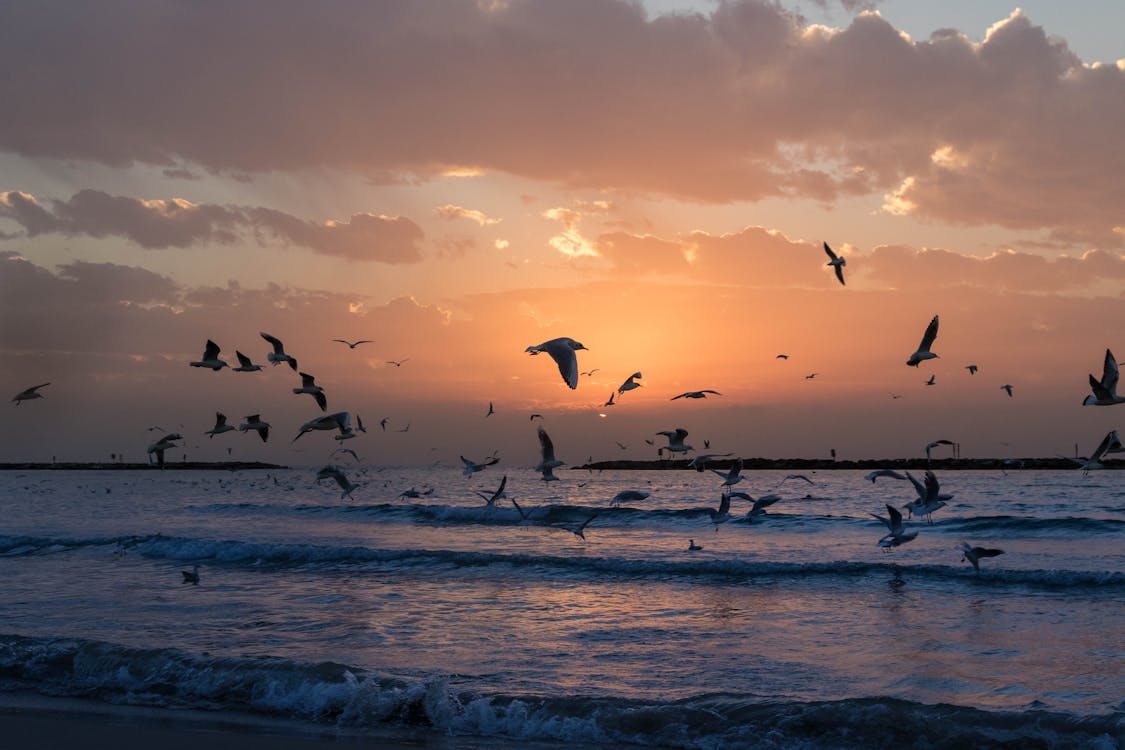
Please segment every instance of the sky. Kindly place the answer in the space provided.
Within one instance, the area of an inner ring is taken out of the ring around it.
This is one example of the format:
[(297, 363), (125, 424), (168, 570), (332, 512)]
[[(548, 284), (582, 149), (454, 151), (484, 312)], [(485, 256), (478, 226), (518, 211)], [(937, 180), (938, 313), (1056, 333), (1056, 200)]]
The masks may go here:
[[(931, 439), (955, 439), (965, 457), (1087, 455), (1121, 420), (1125, 407), (1080, 407), (1109, 347), (1125, 357), (1125, 42), (1125, 8), (1116, 2), (798, 2), (447, 0), (437, 3), (121, 0), (93, 5), (48, 1), (0, 6), (0, 280), (0, 383), (12, 394), (46, 381), (42, 399), (10, 405), (0, 428), (0, 461), (144, 459), (146, 446), (166, 430), (186, 436), (169, 460), (242, 459), (313, 465), (327, 462), (336, 443), (323, 431), (291, 442), (300, 425), (321, 413), (292, 370), (268, 365), (263, 331), (278, 337), (327, 393), (328, 409), (361, 415), (370, 432), (348, 443), (367, 464), (454, 464), (498, 451), (506, 465), (527, 466), (539, 460), (533, 413), (540, 413), (562, 461), (654, 457), (658, 431), (685, 428), (693, 445), (744, 456), (869, 458), (918, 456)], [(524, 349), (562, 335), (581, 341), (579, 386), (569, 390), (551, 361)], [(210, 338), (232, 364), (237, 350), (266, 365), (257, 374), (191, 368)], [(236, 424), (255, 412), (273, 426), (268, 444), (249, 432), (206, 437), (218, 410)], [(941, 318), (933, 358), (916, 369), (904, 365), (934, 314)], [(848, 261), (842, 286), (826, 264), (825, 241)], [(642, 386), (603, 406), (613, 389), (638, 370)], [(670, 399), (700, 388), (721, 392), (706, 399)], [(351, 350), (335, 338), (373, 340)]]

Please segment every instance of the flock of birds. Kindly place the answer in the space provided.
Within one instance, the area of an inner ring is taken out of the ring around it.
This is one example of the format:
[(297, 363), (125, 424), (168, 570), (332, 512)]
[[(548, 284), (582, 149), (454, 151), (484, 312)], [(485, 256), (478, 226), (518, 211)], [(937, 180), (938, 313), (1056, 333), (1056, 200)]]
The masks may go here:
[[(911, 482), (918, 497), (900, 509), (886, 503), (887, 516), (872, 513), (888, 530), (876, 543), (887, 552), (918, 537), (903, 521), (902, 510), (932, 522), (932, 513), (945, 506), (951, 495), (941, 493), (938, 479), (928, 467), (923, 480), (887, 469), (872, 472), (865, 477), (873, 483), (881, 477)], [(757, 498), (733, 489), (741, 481), (742, 459), (735, 460), (726, 472), (709, 467), (708, 463), (732, 454), (709, 453), (697, 455), (688, 465), (698, 471), (710, 470), (722, 479), (719, 509), (708, 511), (716, 525), (730, 518), (730, 502), (735, 499), (752, 503), (746, 517), (751, 522), (782, 498), (772, 494)], [(524, 349), (530, 355), (547, 354), (555, 363), (565, 385), (576, 390), (580, 376), (592, 377), (598, 370), (579, 371), (577, 352), (588, 348), (573, 338), (558, 337)], [(260, 336), (273, 347), (265, 359), (272, 365), (286, 364), (301, 377), (300, 385), (291, 389), (295, 395), (310, 395), (322, 412), (327, 412), (327, 394), (311, 374), (299, 371), (297, 359), (286, 352), (281, 339), (261, 331)], [(1118, 395), (1119, 368), (1110, 350), (1106, 349), (1101, 378), (1089, 375), (1090, 392), (1082, 405), (1107, 406), (1125, 403), (1125, 396)], [(350, 411), (342, 411), (319, 416), (301, 425), (293, 442), (312, 431), (336, 431), (335, 440), (342, 442), (367, 431), (358, 415), (353, 430)], [(239, 366), (232, 366), (221, 358), (221, 349), (213, 340), (207, 340), (202, 356), (188, 365), (218, 371), (227, 367), (234, 372), (251, 373), (264, 369), (241, 351), (234, 352)], [(259, 414), (248, 415), (237, 427), (218, 411), (214, 426), (203, 433), (211, 438), (230, 431), (256, 432), (264, 443), (269, 440), (270, 426)], [(546, 482), (559, 480), (554, 471), (565, 463), (557, 458), (553, 442), (542, 425), (537, 426), (541, 458), (534, 468)], [(905, 362), (913, 368), (940, 356), (932, 350), (939, 330), (939, 318), (936, 314), (928, 324), (917, 348)], [(1115, 430), (1107, 435), (1091, 456), (1072, 460), (1085, 472), (1103, 467), (1102, 457), (1125, 450)], [(655, 433), (668, 439), (657, 454), (683, 455), (695, 449), (685, 442), (689, 432), (681, 427)], [(326, 465), (317, 472), (316, 481), (334, 480), (342, 490), (341, 499), (350, 497), (358, 487), (338, 465)], [(149, 457), (162, 467), (166, 452), (184, 438), (180, 433), (168, 432), (147, 447)], [(505, 493), (507, 474), (494, 492), (476, 492), (490, 507), (507, 498), (526, 522), (533, 516)], [(1002, 550), (961, 544), (962, 561), (969, 561), (978, 572), (980, 559), (1003, 554)], [(616, 399), (641, 386), (642, 373), (638, 371), (627, 377), (602, 406), (614, 406)], [(501, 460), (495, 454), (479, 462), (461, 455), (464, 476), (470, 477)], [(824, 242), (824, 250), (837, 280), (844, 286), (846, 260)], [(22, 390), (11, 399), (16, 404), (45, 397), (40, 390), (50, 385), (49, 381)], [(723, 395), (715, 389), (699, 389), (672, 396), (670, 400), (699, 399)], [(613, 497), (611, 504), (641, 501), (649, 494), (628, 489)], [(599, 515), (597, 510), (577, 524), (562, 526), (584, 540), (586, 528)], [(183, 583), (199, 584), (198, 566), (192, 571), (183, 571)], [(332, 339), (353, 350), (371, 340)], [(429, 493), (411, 489), (399, 496), (414, 499)], [(953, 443), (942, 439), (926, 446), (927, 462), (932, 448)], [(339, 446), (333, 453), (346, 452), (358, 459), (354, 451)], [(385, 362), (400, 368), (409, 358)], [(965, 368), (972, 376), (980, 369), (972, 363)], [(690, 539), (688, 550), (699, 550), (703, 547)], [(1001, 388), (1012, 398), (1013, 385), (1005, 384)], [(786, 479), (810, 480), (803, 475), (789, 475)], [(496, 413), (490, 401), (486, 417)], [(383, 419), (379, 424), (385, 432), (388, 419)], [(542, 414), (532, 414), (529, 420), (542, 419)], [(788, 359), (788, 354), (778, 354), (777, 359)], [(932, 374), (925, 385), (935, 384)], [(819, 373), (805, 375), (810, 381)]]

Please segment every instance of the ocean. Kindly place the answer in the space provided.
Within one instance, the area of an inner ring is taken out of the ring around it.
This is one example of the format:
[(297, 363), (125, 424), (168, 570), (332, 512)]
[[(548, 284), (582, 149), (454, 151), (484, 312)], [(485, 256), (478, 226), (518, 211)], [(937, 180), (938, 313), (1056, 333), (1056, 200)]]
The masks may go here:
[[(809, 482), (780, 471), (746, 471), (737, 491), (782, 497), (765, 515), (748, 520), (749, 502), (735, 498), (728, 518), (714, 518), (722, 481), (709, 471), (558, 471), (558, 482), (543, 482), (532, 470), (499, 464), (466, 479), (457, 467), (404, 468), (342, 467), (360, 487), (344, 498), (335, 482), (315, 482), (315, 468), (247, 471), (9, 471), (0, 473), (0, 689), (118, 704), (250, 713), (323, 727), (428, 733), (485, 747), (531, 742), (672, 748), (1125, 747), (1125, 473), (1113, 471), (938, 471), (942, 492), (954, 496), (931, 520), (905, 519), (917, 538), (890, 551), (879, 548), (887, 502), (900, 507), (916, 497), (909, 483), (852, 471), (807, 471)], [(1004, 550), (974, 567), (961, 559), (960, 542)], [(474, 493), (493, 491), (506, 474), (508, 499), (490, 508)], [(610, 504), (622, 489), (650, 493), (642, 500)], [(199, 564), (199, 585), (181, 582)], [(407, 489), (433, 492), (416, 498), (399, 497)], [(594, 514), (580, 537), (572, 531)]]

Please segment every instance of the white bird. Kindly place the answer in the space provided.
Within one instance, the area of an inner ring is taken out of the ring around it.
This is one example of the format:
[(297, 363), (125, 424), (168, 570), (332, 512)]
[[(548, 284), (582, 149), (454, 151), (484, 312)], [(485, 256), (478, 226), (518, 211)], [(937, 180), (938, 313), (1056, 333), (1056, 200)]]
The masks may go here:
[(734, 493), (722, 492), (719, 505), (717, 509), (706, 509), (712, 521), (716, 526), (729, 520), (729, 515), (731, 499), (731, 495), (742, 496), (746, 493)]
[(256, 431), (263, 442), (268, 442), (268, 438), (270, 426), (268, 422), (262, 421), (259, 414), (245, 416), (245, 421), (238, 426), (239, 432)]
[(1013, 397), (1013, 386), (1010, 384), (1007, 384), (1000, 386), (1000, 389), (1006, 391), (1009, 397)]
[(558, 478), (554, 476), (553, 471), (558, 466), (565, 465), (563, 461), (556, 459), (553, 444), (550, 438), (542, 426), (539, 426), (537, 432), (540, 444), (541, 460), (534, 468), (534, 470), (540, 472), (544, 481), (548, 481), (557, 480)]
[(205, 350), (200, 360), (190, 362), (189, 365), (194, 367), (209, 368), (216, 372), (229, 365), (224, 361), (219, 359), (220, 347), (211, 340), (207, 339)]
[(477, 472), (482, 471), (486, 468), (499, 462), (499, 458), (494, 456), (482, 462), (475, 462), (468, 459), (462, 455), (460, 458), (463, 463), (463, 476), (470, 477)]
[[(750, 496), (746, 495), (745, 499), (752, 501), (752, 507), (747, 513), (747, 518), (748, 522), (753, 522), (753, 519), (759, 516), (767, 514), (766, 508), (771, 506), (782, 499), (777, 494), (769, 494), (756, 499), (751, 498)], [(746, 493), (730, 493), (737, 497)]]
[(637, 388), (641, 387), (640, 383), (634, 382), (638, 379), (643, 378), (643, 375), (638, 371), (629, 376), (618, 388), (617, 392), (619, 395)]
[(916, 479), (907, 471), (906, 476), (913, 485), (918, 495), (918, 499), (904, 505), (912, 517), (915, 512), (924, 517), (932, 524), (931, 513), (946, 505), (946, 500), (952, 499), (952, 495), (939, 493), (939, 481), (932, 471), (927, 469), (925, 475), (925, 480), (924, 484)]
[(715, 458), (726, 457), (733, 455), (734, 454), (729, 452), (722, 454), (702, 454), (695, 457), (688, 463), (688, 467), (693, 468), (700, 472), (707, 468), (707, 464)]
[(826, 265), (833, 266), (836, 277), (842, 285), (846, 285), (843, 274), (843, 268), (846, 264), (846, 258), (837, 256), (826, 242), (823, 242), (823, 248), (830, 260)]
[(1067, 457), (1066, 458), (1076, 464), (1082, 469), (1085, 476), (1090, 470), (1102, 469), (1105, 467), (1101, 462), (1102, 457), (1108, 453), (1122, 452), (1123, 447), (1116, 430), (1112, 430), (1106, 435), (1090, 457), (1084, 457), (1080, 459)]
[(350, 498), (351, 493), (361, 485), (359, 485), (351, 482), (343, 471), (338, 467), (329, 465), (322, 468), (318, 471), (316, 479), (318, 482), (324, 479), (331, 479), (335, 480), (342, 490), (341, 499), (346, 497)]
[(681, 398), (700, 399), (706, 398), (706, 394), (722, 395), (719, 391), (708, 389), (697, 391), (691, 391), (685, 392), (671, 398), (670, 400), (676, 400)]
[(502, 478), (500, 485), (496, 490), (490, 493), (479, 491), (475, 492), (485, 501), (487, 506), (491, 507), (495, 505), (496, 501), (502, 499), (508, 499), (505, 490), (507, 479), (506, 473)]
[(374, 343), (370, 340), (360, 340), (353, 342), (348, 341), (343, 339), (333, 339), (334, 342), (338, 342), (346, 344), (350, 349), (355, 349), (360, 345), (366, 343)]
[(239, 363), (239, 367), (231, 367), (232, 371), (237, 372), (254, 372), (262, 370), (262, 365), (254, 364), (250, 358), (241, 352), (236, 350), (236, 357)]
[(350, 412), (344, 411), (322, 416), (309, 421), (300, 427), (299, 432), (292, 442), (294, 442), (306, 433), (315, 430), (331, 430), (335, 429), (339, 431), (341, 436), (353, 434), (350, 427)]
[(650, 496), (650, 493), (641, 491), (631, 490), (624, 490), (617, 493), (610, 501), (610, 506), (616, 506), (623, 502), (637, 502), (642, 501)]
[(174, 447), (180, 447), (173, 441), (182, 439), (182, 435), (178, 433), (169, 433), (148, 446), (146, 453), (151, 456), (155, 456), (158, 466), (163, 467), (165, 455), (165, 451)]
[(880, 469), (868, 473), (864, 478), (870, 481), (874, 484), (879, 477), (888, 477), (900, 480), (907, 480), (906, 476), (896, 471), (889, 469)]
[(951, 446), (955, 444), (953, 441), (946, 439), (939, 439), (929, 443), (925, 446), (925, 450), (927, 462), (931, 461), (931, 450), (936, 447), (943, 445), (947, 445)]
[(587, 349), (584, 345), (568, 337), (559, 337), (534, 346), (528, 346), (524, 351), (534, 356), (542, 352), (548, 353), (556, 363), (564, 382), (572, 389), (576, 389), (579, 375), (576, 351)]
[(918, 532), (906, 532), (900, 510), (889, 504), (885, 504), (888, 511), (888, 517), (871, 514), (877, 519), (884, 523), (888, 529), (888, 533), (881, 538), (877, 543), (887, 551), (891, 548), (911, 541), (917, 536)]
[(909, 366), (917, 367), (922, 361), (939, 357), (938, 355), (931, 352), (930, 349), (933, 344), (938, 332), (939, 322), (939, 318), (936, 314), (928, 325), (917, 350), (911, 355), (906, 363)]
[(193, 571), (181, 571), (182, 577), (182, 584), (190, 583), (194, 585), (198, 585), (200, 580), (199, 571), (200, 566), (197, 564), (193, 566)]
[(1111, 350), (1107, 349), (1105, 355), (1102, 378), (1096, 380), (1093, 374), (1089, 374), (1089, 382), (1093, 395), (1086, 396), (1082, 405), (1106, 406), (1125, 403), (1125, 396), (1118, 396), (1116, 391), (1119, 379), (1119, 369), (1118, 364), (1112, 354)]
[(301, 387), (292, 389), (294, 394), (309, 394), (315, 399), (322, 411), (326, 411), (326, 406), (327, 402), (323, 387), (316, 384), (314, 376), (302, 372), (299, 376), (303, 379)]
[(228, 431), (232, 431), (236, 429), (233, 425), (228, 425), (226, 416), (220, 412), (216, 412), (216, 419), (215, 426), (210, 430), (204, 433), (208, 435), (212, 438), (217, 434), (220, 434)]
[(264, 332), (260, 332), (260, 336), (272, 345), (273, 349), (267, 356), (267, 360), (274, 365), (284, 362), (288, 363), (293, 371), (297, 371), (298, 367), (297, 360), (285, 352), (282, 341), (275, 337)]
[(725, 487), (729, 487), (742, 481), (743, 477), (740, 474), (742, 467), (742, 459), (740, 458), (734, 461), (729, 472), (725, 473), (715, 469), (710, 470), (724, 480), (721, 486)]
[(801, 474), (789, 474), (781, 481), (783, 482), (789, 480), (802, 480), (810, 484), (815, 484), (815, 482), (805, 475)]
[(673, 431), (661, 431), (654, 434), (663, 435), (668, 438), (669, 444), (665, 449), (672, 453), (685, 453), (693, 449), (693, 446), (684, 444), (684, 439), (689, 434), (688, 431), (682, 428), (677, 428)]
[(48, 382), (31, 387), (24, 390), (15, 395), (12, 400), (18, 407), (22, 401), (41, 398), (45, 398), (42, 394), (38, 393), (38, 389), (43, 388), (51, 384)]
[(974, 547), (963, 541), (959, 549), (963, 552), (962, 562), (967, 561), (971, 563), (978, 574), (980, 570), (979, 565), (980, 558), (985, 557), (993, 557), (1004, 554), (1004, 550), (992, 548)]

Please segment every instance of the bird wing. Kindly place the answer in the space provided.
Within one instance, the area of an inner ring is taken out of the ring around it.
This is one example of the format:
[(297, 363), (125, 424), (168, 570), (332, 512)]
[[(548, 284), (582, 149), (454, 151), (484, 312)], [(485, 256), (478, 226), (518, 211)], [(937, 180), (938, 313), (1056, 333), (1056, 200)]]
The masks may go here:
[(842, 285), (846, 285), (843, 273), (843, 269), (841, 265), (834, 265), (835, 276)]
[(275, 354), (281, 355), (284, 354), (283, 343), (277, 338), (264, 332), (260, 332), (261, 337), (272, 345)]
[(939, 490), (939, 483), (932, 471), (928, 470), (927, 469), (925, 477), (925, 490), (926, 492), (925, 499), (930, 500), (935, 500), (938, 498)]
[(264, 443), (268, 442), (269, 430), (269, 426), (267, 425), (259, 429), (258, 428), (258, 433)]
[(977, 547), (972, 549), (977, 555), (979, 557), (994, 557), (1005, 553), (1003, 550), (994, 548), (983, 548)]
[(929, 351), (937, 335), (939, 323), (939, 316), (935, 315), (927, 327), (917, 351)]
[(314, 398), (322, 411), (326, 411), (327, 400), (325, 394), (321, 391), (313, 394)]
[(671, 398), (670, 400), (676, 400), (678, 399), (687, 397), (689, 394), (689, 392), (685, 392)]
[(833, 261), (837, 259), (837, 256), (826, 242), (824, 242), (823, 245), (824, 250), (829, 258)]
[(555, 456), (553, 444), (549, 436), (541, 425), (538, 429), (538, 434), (541, 450), (541, 454), (543, 461), (551, 461), (555, 460)]
[(216, 359), (220, 353), (220, 347), (214, 342), (208, 338), (202, 360), (209, 360)]
[(890, 504), (886, 504), (888, 512), (888, 527), (893, 534), (896, 529), (902, 530), (902, 515), (900, 511)]
[(1113, 395), (1109, 390), (1104, 387), (1103, 383), (1095, 378), (1091, 373), (1089, 376), (1089, 383), (1096, 399), (1100, 401), (1113, 401)]
[(911, 482), (915, 489), (920, 499), (925, 499), (926, 495), (926, 489), (924, 485), (916, 479), (907, 471), (906, 476)]
[(236, 351), (236, 356), (241, 367), (248, 367), (252, 366), (252, 362), (249, 357), (248, 357), (239, 351)]
[(555, 339), (543, 345), (548, 353), (557, 364), (562, 377), (570, 389), (576, 389), (578, 382), (578, 369), (576, 351), (570, 347), (568, 343), (560, 339)]
[(1097, 448), (1091, 456), (1091, 461), (1099, 461), (1102, 457), (1118, 439), (1115, 431), (1108, 432)]
[(301, 372), (303, 373), (299, 373), (302, 380), (302, 387), (305, 388), (315, 387), (315, 380), (314, 376)]
[(1103, 376), (1101, 380), (1101, 385), (1111, 394), (1115, 394), (1119, 378), (1119, 372), (1118, 365), (1110, 350), (1107, 348), (1103, 369)]
[(681, 443), (689, 434), (687, 430), (682, 428), (676, 428), (675, 433), (675, 441)]
[(506, 473), (502, 478), (501, 482), (498, 488), (493, 495), (494, 499), (498, 498), (504, 495), (504, 491), (506, 486), (507, 478)]
[(216, 420), (214, 429), (218, 429), (226, 425), (227, 419), (225, 415), (219, 412), (216, 412)]

